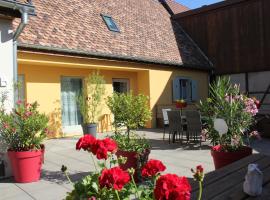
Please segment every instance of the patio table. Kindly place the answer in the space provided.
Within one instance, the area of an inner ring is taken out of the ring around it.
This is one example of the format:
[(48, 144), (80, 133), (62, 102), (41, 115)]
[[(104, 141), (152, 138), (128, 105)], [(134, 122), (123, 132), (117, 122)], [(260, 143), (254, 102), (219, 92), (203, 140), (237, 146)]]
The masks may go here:
[[(252, 200), (270, 200), (270, 156), (259, 154), (254, 154), (249, 156), (222, 168), (206, 174), (203, 184), (203, 192), (202, 199), (205, 200), (245, 200), (243, 199)], [(243, 192), (243, 184), (245, 177), (246, 172), (247, 174), (247, 168), (249, 163), (257, 163), (262, 171), (263, 173), (263, 191), (261, 196), (255, 197), (251, 197)], [(196, 182), (192, 182), (192, 192), (191, 199), (196, 200), (198, 193), (198, 186)]]

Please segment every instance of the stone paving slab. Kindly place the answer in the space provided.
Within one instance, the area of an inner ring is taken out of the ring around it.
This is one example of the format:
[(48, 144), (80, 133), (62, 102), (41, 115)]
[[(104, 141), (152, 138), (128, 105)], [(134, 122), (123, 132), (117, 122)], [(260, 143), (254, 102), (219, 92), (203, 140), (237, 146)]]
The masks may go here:
[[(12, 179), (0, 180), (0, 200), (60, 200), (65, 198), (67, 192), (72, 190), (72, 185), (67, 181), (65, 177), (60, 171), (62, 164), (67, 166), (72, 180), (75, 181), (88, 174), (89, 172), (95, 170), (89, 153), (82, 151), (75, 151), (75, 145), (78, 139), (79, 138), (65, 138), (61, 139), (46, 140), (46, 145), (45, 162), (42, 168), (43, 169), (41, 179), (39, 182), (24, 184), (15, 184)], [(211, 155), (209, 149), (209, 143), (205, 142), (201, 148), (196, 144), (187, 144), (178, 142), (170, 145), (167, 140), (163, 141), (163, 130), (151, 130), (139, 131), (140, 134), (145, 134), (150, 141), (152, 146), (150, 158), (158, 159), (163, 161), (167, 168), (166, 173), (174, 173), (191, 178), (192, 174), (189, 169), (199, 164), (203, 164), (206, 172), (214, 171), (214, 167)], [(257, 141), (252, 144), (256, 151), (270, 155), (270, 140), (265, 139), (261, 141)], [(108, 134), (99, 134), (100, 139), (104, 137)]]

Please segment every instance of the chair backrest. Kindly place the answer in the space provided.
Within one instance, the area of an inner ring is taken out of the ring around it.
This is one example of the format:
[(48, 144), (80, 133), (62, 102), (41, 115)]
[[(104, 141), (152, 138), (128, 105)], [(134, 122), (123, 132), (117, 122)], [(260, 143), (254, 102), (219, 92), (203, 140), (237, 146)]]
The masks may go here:
[(178, 130), (182, 129), (181, 128), (181, 118), (180, 111), (168, 111), (169, 127), (169, 129)]
[(186, 117), (187, 127), (187, 131), (200, 132), (202, 127), (201, 118), (200, 113), (197, 111), (186, 111), (185, 115)]
[(173, 110), (170, 108), (165, 108), (167, 109), (162, 109), (163, 118), (164, 124), (168, 125), (169, 124), (168, 113), (166, 112)]

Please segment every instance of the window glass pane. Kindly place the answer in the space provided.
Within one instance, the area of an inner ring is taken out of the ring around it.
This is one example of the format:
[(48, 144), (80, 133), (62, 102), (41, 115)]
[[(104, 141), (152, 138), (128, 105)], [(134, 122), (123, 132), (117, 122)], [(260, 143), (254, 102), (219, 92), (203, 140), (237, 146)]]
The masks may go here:
[(62, 125), (65, 126), (69, 126), (78, 125), (82, 123), (82, 118), (76, 98), (80, 91), (81, 91), (82, 85), (82, 80), (78, 78), (75, 78), (63, 77), (61, 81), (61, 93), (62, 113)]
[(112, 18), (113, 17), (107, 16), (102, 15), (103, 18), (109, 30), (119, 32), (119, 30), (116, 24)]
[(129, 81), (127, 80), (116, 79), (114, 80), (113, 81), (113, 91), (116, 92), (121, 93), (125, 93), (129, 92)]

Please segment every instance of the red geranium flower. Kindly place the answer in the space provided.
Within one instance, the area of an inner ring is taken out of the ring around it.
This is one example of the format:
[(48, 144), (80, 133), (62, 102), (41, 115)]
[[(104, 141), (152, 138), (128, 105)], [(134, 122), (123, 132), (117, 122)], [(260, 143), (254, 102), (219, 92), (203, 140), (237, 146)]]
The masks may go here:
[(109, 152), (114, 153), (117, 151), (117, 144), (113, 139), (109, 138), (106, 138), (101, 141), (103, 142), (105, 147), (106, 147)]
[(92, 145), (92, 149), (91, 149), (93, 154), (97, 156), (98, 159), (107, 159), (107, 155), (109, 151), (110, 152), (113, 153), (117, 151), (117, 143), (113, 140), (109, 138), (106, 138), (102, 140), (96, 140), (94, 144)]
[(100, 159), (105, 159), (105, 160), (107, 159), (108, 149), (107, 149), (103, 140), (96, 140), (92, 147), (92, 149), (91, 149), (93, 154), (96, 155), (97, 159), (102, 160)]
[(124, 171), (119, 167), (114, 167), (110, 169), (105, 169), (103, 170), (101, 175), (99, 178), (99, 184), (101, 188), (105, 188), (104, 187), (108, 188), (112, 188), (119, 191), (123, 188), (125, 184), (126, 184), (130, 181), (130, 177), (128, 173), (129, 172)]
[(95, 137), (94, 137), (91, 135), (87, 134), (85, 135), (79, 139), (77, 143), (76, 144), (76, 150), (80, 150), (82, 148), (84, 150), (92, 151), (91, 150), (91, 148), (93, 144), (94, 144), (96, 140)]
[(212, 149), (214, 151), (218, 151), (218, 152), (222, 151), (222, 146), (220, 145), (215, 145), (217, 146), (213, 146)]
[(165, 174), (167, 175), (163, 175), (157, 180), (156, 185), (154, 191), (154, 196), (156, 200), (190, 200), (190, 195), (191, 187), (186, 177), (178, 177), (177, 175), (173, 174)]
[(143, 166), (142, 171), (142, 176), (145, 177), (151, 177), (156, 175), (157, 173), (162, 172), (166, 170), (166, 168), (162, 162), (158, 160), (152, 160), (154, 159), (150, 160)]
[(204, 169), (203, 169), (202, 165), (198, 165), (196, 168), (196, 171), (202, 173), (203, 173)]

